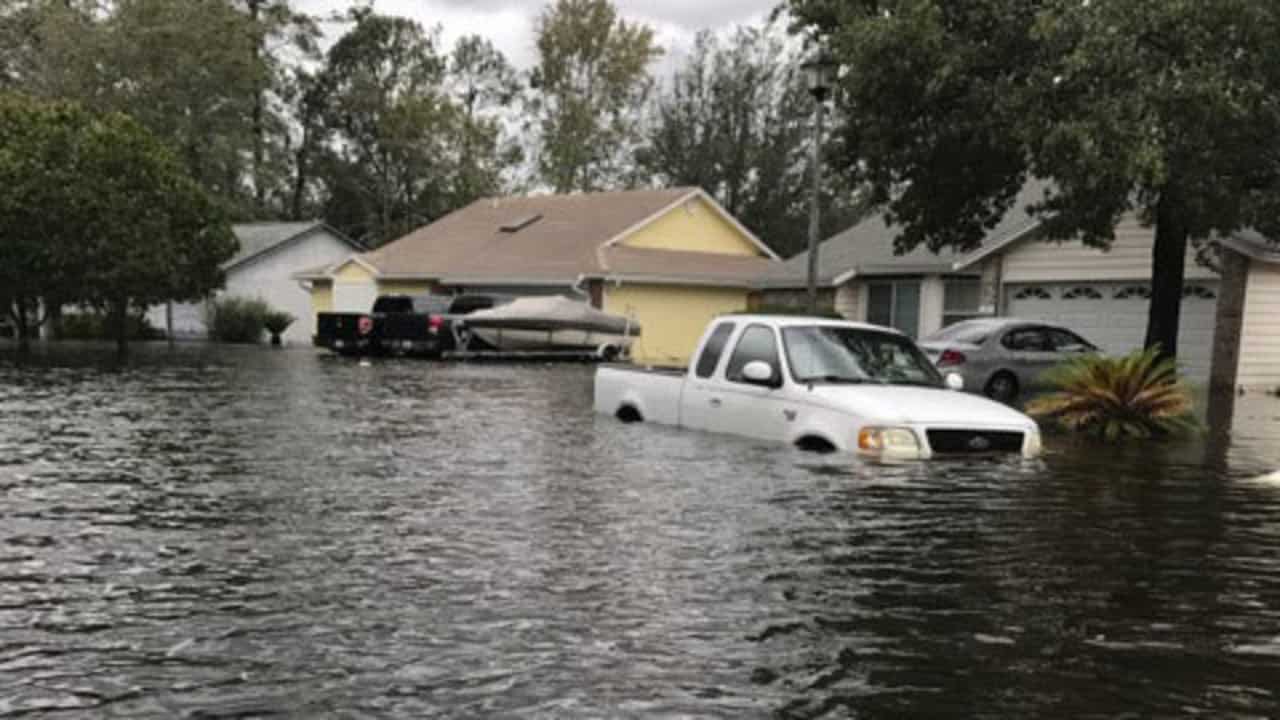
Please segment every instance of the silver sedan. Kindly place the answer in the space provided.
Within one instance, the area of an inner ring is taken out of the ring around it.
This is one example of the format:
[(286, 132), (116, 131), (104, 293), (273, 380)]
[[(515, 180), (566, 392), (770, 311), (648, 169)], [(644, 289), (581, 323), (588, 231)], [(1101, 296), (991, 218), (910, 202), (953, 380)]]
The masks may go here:
[(965, 389), (981, 392), (994, 399), (1007, 403), (1016, 400), (1022, 392), (1037, 386), (1041, 375), (1050, 368), (1080, 354), (1096, 352), (1097, 347), (1065, 327), (1013, 318), (985, 318), (965, 321), (949, 326), (922, 340), (919, 345), (943, 374), (956, 373), (963, 377)]

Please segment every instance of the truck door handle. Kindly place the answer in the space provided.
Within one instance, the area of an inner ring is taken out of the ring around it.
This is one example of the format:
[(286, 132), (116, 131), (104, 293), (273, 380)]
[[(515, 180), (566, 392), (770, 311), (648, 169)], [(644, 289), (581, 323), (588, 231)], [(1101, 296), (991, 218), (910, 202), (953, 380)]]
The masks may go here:
[(709, 401), (710, 405), (717, 408), (721, 406), (722, 403), (720, 398), (712, 397)]

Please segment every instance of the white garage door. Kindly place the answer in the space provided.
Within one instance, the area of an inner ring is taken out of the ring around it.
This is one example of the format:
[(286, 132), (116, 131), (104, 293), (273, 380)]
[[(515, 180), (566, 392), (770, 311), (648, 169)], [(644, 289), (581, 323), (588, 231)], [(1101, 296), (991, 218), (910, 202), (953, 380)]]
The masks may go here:
[[(1087, 284), (1028, 284), (1010, 285), (1006, 292), (1006, 314), (1015, 317), (1060, 324), (1072, 329), (1110, 354), (1123, 354), (1141, 347), (1145, 338), (1150, 291), (1148, 283), (1091, 283)], [(1179, 337), (1179, 361), (1188, 375), (1197, 380), (1207, 378), (1210, 364), (1217, 293), (1217, 284), (1212, 282), (1188, 282), (1184, 288)]]
[(361, 282), (357, 283), (335, 282), (333, 293), (333, 307), (335, 312), (354, 313), (369, 313), (377, 297), (377, 285), (372, 282)]

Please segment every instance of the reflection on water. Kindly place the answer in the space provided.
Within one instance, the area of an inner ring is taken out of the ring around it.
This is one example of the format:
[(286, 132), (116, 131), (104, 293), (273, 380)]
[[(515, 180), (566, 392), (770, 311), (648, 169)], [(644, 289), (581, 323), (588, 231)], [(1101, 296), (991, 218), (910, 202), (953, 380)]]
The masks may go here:
[(590, 415), (590, 368), (384, 362), (368, 367), (303, 351), (147, 348), (125, 368), (112, 367), (108, 351), (60, 349), (23, 367), (0, 354), (0, 717), (580, 717), (623, 716), (816, 717), (1273, 716), (1280, 705), (1280, 482), (1254, 479), (1280, 467), (1280, 400), (1245, 398), (1238, 407), (1236, 445), (1216, 455), (1201, 445), (1104, 451), (1058, 443), (1043, 461), (957, 462), (877, 467), (734, 439), (619, 423)]

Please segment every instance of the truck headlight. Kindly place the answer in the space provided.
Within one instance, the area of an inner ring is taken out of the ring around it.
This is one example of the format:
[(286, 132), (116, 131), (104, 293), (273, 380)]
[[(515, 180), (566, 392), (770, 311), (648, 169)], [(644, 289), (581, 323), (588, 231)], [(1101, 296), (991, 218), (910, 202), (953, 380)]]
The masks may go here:
[(1041, 436), (1038, 429), (1031, 429), (1026, 434), (1023, 453), (1025, 457), (1032, 458), (1039, 457), (1042, 453), (1043, 449)]
[(858, 448), (861, 453), (879, 456), (918, 457), (920, 453), (920, 446), (917, 436), (911, 429), (902, 427), (887, 427), (869, 426), (861, 429), (858, 434)]

